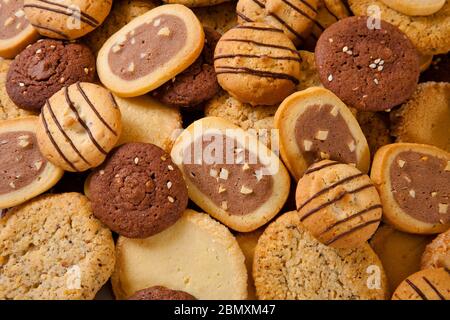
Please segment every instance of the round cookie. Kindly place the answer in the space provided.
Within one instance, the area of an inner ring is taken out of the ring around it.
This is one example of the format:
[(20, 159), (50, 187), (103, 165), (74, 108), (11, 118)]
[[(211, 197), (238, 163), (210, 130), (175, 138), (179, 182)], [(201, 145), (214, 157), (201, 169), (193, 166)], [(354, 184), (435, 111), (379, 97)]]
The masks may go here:
[[(374, 18), (381, 18), (396, 26), (405, 33), (420, 53), (428, 55), (433, 55), (450, 52), (450, 37), (448, 36), (450, 32), (450, 2), (447, 0), (442, 9), (433, 15), (424, 17), (416, 16), (408, 16), (390, 8), (380, 0), (348, 0), (351, 9), (355, 15), (364, 15), (373, 14)], [(372, 24), (374, 23), (372, 18)]]
[(331, 92), (324, 88), (314, 87), (293, 94), (283, 101), (275, 115), (275, 127), (279, 130), (280, 140), (280, 150), (282, 159), (296, 180), (300, 179), (305, 171), (312, 163), (325, 159), (330, 159), (345, 163), (352, 163), (363, 172), (368, 172), (370, 160), (370, 154), (366, 139), (351, 111)]
[(311, 87), (321, 87), (322, 85), (316, 66), (315, 61), (314, 53), (307, 51), (299, 50), (299, 54), (301, 59), (301, 68), (300, 72), (299, 83), (297, 86), (298, 91), (304, 90)]
[(419, 84), (416, 90), (410, 99), (399, 108), (390, 113), (391, 121), (391, 134), (395, 137), (397, 142), (409, 142), (433, 145), (450, 152), (450, 136), (449, 132), (450, 122), (450, 83), (427, 82)]
[(193, 11), (204, 27), (207, 27), (213, 29), (221, 34), (222, 34), (229, 30), (237, 25), (236, 3), (229, 1), (213, 6), (193, 8)]
[(384, 219), (397, 229), (406, 232), (420, 234), (431, 234), (446, 231), (450, 225), (450, 205), (449, 201), (450, 193), (450, 153), (433, 146), (409, 143), (394, 143), (380, 148), (375, 155), (371, 171), (371, 177), (378, 189), (382, 202)]
[(214, 69), (214, 50), (221, 35), (212, 29), (204, 28), (205, 38), (205, 42), (202, 53), (192, 65), (172, 79), (163, 84), (151, 93), (155, 98), (168, 105), (176, 107), (194, 107), (210, 99), (216, 95), (220, 89)]
[(410, 276), (401, 283), (392, 296), (392, 300), (450, 300), (450, 269), (440, 268), (437, 269), (426, 269), (418, 272)]
[(187, 189), (181, 173), (171, 160), (169, 155), (163, 150), (155, 145), (143, 143), (127, 143), (113, 150), (106, 161), (91, 174), (88, 184), (88, 195), (92, 203), (94, 214), (106, 225), (112, 230), (123, 236), (130, 238), (145, 238), (157, 234), (171, 226), (180, 218), (188, 203)]
[(37, 40), (39, 36), (36, 30), (28, 21), (25, 16), (25, 12), (23, 10), (23, 0), (6, 1), (2, 0), (0, 3), (0, 57), (7, 58), (13, 58), (29, 44)]
[(135, 293), (130, 297), (126, 300), (197, 300), (193, 296), (183, 291), (176, 290), (172, 290), (161, 286), (155, 286), (140, 290)]
[(170, 228), (154, 236), (144, 239), (131, 239), (120, 237), (116, 247), (117, 262), (111, 281), (116, 299), (125, 299), (139, 290), (153, 286), (164, 286), (173, 290), (181, 290), (201, 300), (217, 300), (221, 299), (232, 300), (247, 299), (247, 273), (242, 252), (239, 247), (236, 240), (227, 228), (207, 215), (190, 210), (186, 210), (182, 217)]
[(119, 145), (130, 142), (140, 142), (154, 144), (169, 153), (175, 140), (182, 128), (182, 120), (179, 110), (162, 104), (148, 95), (131, 98), (122, 98), (115, 96), (115, 99), (120, 109), (122, 118), (122, 132), (117, 144)]
[(97, 62), (98, 75), (103, 84), (119, 96), (128, 97), (139, 96), (157, 88), (183, 71), (188, 67), (198, 58), (202, 51), (204, 43), (204, 35), (203, 28), (193, 12), (185, 6), (176, 4), (159, 6), (133, 20), (108, 39), (98, 53)]
[(376, 231), (381, 220), (382, 208), (380, 198), (375, 187), (370, 178), (351, 165), (343, 164), (333, 161), (325, 160), (310, 166), (298, 183), (296, 193), (296, 203), (301, 222), (318, 240), (326, 245), (339, 248), (349, 248), (356, 247), (367, 241)]
[(214, 59), (214, 64), (219, 83), (223, 88), (240, 101), (255, 105), (274, 105), (278, 103), (295, 90), (300, 74), (300, 58), (293, 44), (282, 31), (263, 23), (245, 23), (234, 28), (225, 33), (219, 41), (216, 47)]
[(226, 1), (231, 1), (229, 0), (163, 0), (163, 2), (171, 4), (179, 4), (184, 5), (188, 7), (203, 7), (216, 5), (222, 3)]
[(386, 299), (388, 290), (386, 277), (381, 262), (368, 244), (349, 249), (338, 249), (321, 244), (306, 230), (300, 221), (300, 217), (297, 212), (289, 212), (284, 214), (268, 226), (260, 238), (256, 247), (253, 269), (257, 295), (259, 299), (266, 300), (274, 299), (281, 300), (313, 300), (346, 299), (379, 300)]
[(80, 38), (100, 26), (109, 13), (112, 5), (112, 0), (98, 0), (94, 1), (84, 0), (61, 0), (57, 1), (53, 0), (24, 0), (23, 8), (27, 18), (31, 24), (41, 35), (52, 38), (70, 40)]
[(36, 130), (38, 123), (38, 117), (26, 117), (13, 120), (0, 121), (0, 170), (2, 174), (0, 178), (0, 208), (9, 208), (20, 204), (46, 191), (56, 184), (63, 174), (63, 170), (53, 165), (44, 158), (39, 150), (36, 138)]
[(439, 268), (441, 267), (449, 269), (450, 267), (450, 228), (447, 231), (440, 234), (426, 247), (421, 259), (421, 269), (434, 268)]
[(40, 115), (40, 120), (37, 131), (37, 138), (41, 152), (51, 162), (67, 171), (80, 172), (100, 165), (104, 160), (108, 152), (116, 145), (121, 133), (121, 114), (113, 95), (107, 90), (95, 84), (78, 82), (70, 86), (63, 88), (46, 101)]
[(357, 111), (356, 118), (367, 140), (370, 152), (372, 156), (375, 154), (378, 149), (385, 145), (389, 144), (393, 142), (391, 135), (390, 128), (389, 114), (384, 112)]
[(434, 56), (430, 67), (426, 71), (421, 74), (420, 81), (423, 82), (431, 81), (438, 82), (450, 82), (450, 72), (447, 71), (450, 69), (450, 53), (446, 53), (448, 54), (438, 55)]
[(84, 82), (93, 82), (95, 78), (95, 58), (90, 50), (87, 46), (76, 43), (68, 43), (56, 40), (47, 40), (40, 40), (36, 43), (28, 47), (17, 56), (11, 65), (7, 75), (6, 89), (9, 96), (14, 103), (21, 108), (33, 111), (39, 111), (50, 97), (65, 86), (68, 86), (79, 81)]
[(67, 300), (93, 299), (97, 293), (109, 278), (113, 270), (115, 262), (114, 244), (110, 230), (105, 227), (93, 216), (90, 204), (86, 197), (76, 193), (66, 193), (64, 194), (42, 196), (15, 208), (8, 210), (8, 213), (0, 218), (0, 276), (2, 280), (0, 284), (0, 299)]
[(410, 16), (427, 16), (432, 15), (441, 10), (447, 0), (382, 0), (382, 2), (391, 8), (403, 14)]
[(366, 111), (379, 111), (389, 109), (402, 103), (410, 97), (416, 88), (419, 76), (419, 58), (416, 50), (406, 36), (396, 27), (385, 21), (381, 20), (379, 29), (369, 29), (367, 25), (371, 19), (367, 17), (350, 17), (341, 20), (325, 30), (319, 39), (315, 51), (315, 58), (321, 81), (325, 87), (332, 91), (349, 106)]
[(196, 121), (183, 131), (176, 141), (171, 153), (174, 162), (180, 167), (188, 187), (189, 198), (206, 212), (233, 230), (244, 232), (249, 232), (255, 230), (269, 221), (278, 213), (283, 206), (289, 194), (290, 179), (286, 169), (278, 157), (253, 135), (248, 133), (224, 119), (216, 117), (207, 117)]

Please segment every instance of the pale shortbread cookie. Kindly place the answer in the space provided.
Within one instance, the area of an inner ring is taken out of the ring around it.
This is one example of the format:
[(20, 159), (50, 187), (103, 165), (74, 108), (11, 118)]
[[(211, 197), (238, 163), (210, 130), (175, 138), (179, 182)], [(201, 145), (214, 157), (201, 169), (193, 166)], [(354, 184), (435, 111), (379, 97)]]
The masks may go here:
[(117, 244), (117, 261), (112, 280), (113, 289), (117, 299), (126, 299), (137, 291), (152, 286), (162, 286), (176, 290), (182, 290), (201, 300), (209, 299), (216, 300), (238, 300), (247, 298), (247, 273), (244, 261), (244, 256), (236, 240), (226, 227), (217, 222), (207, 215), (190, 210), (186, 210), (182, 217), (172, 226), (159, 234), (145, 239), (131, 239), (120, 237)]
[(395, 291), (392, 297), (392, 300), (450, 300), (450, 269), (438, 268), (436, 269), (432, 268), (420, 271), (410, 276), (401, 283)]
[(450, 228), (445, 232), (440, 234), (426, 247), (421, 260), (421, 269), (432, 268), (437, 268), (442, 267), (450, 269)]
[(66, 193), (64, 194), (42, 196), (13, 209), (0, 219), (0, 299), (64, 300), (71, 299), (93, 299), (97, 293), (109, 278), (113, 270), (115, 261), (114, 244), (110, 230), (103, 226), (93, 215), (90, 204), (86, 197), (76, 193)]
[(393, 9), (406, 15), (413, 16), (425, 16), (432, 15), (441, 10), (447, 0), (382, 0), (384, 4), (385, 4)]

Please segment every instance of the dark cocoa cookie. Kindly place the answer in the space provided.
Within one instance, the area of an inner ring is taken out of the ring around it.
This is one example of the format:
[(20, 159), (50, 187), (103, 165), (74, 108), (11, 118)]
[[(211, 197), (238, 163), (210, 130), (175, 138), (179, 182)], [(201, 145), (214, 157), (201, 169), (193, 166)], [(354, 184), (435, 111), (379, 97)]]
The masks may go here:
[(315, 51), (315, 57), (321, 81), (325, 87), (332, 91), (349, 106), (366, 111), (379, 111), (389, 109), (404, 102), (412, 95), (418, 82), (419, 74), (419, 58), (416, 50), (409, 39), (396, 27), (387, 22), (382, 21), (379, 29), (369, 29), (368, 17), (350, 17), (339, 21), (325, 30), (319, 39)]
[(38, 41), (21, 52), (12, 63), (7, 76), (6, 88), (8, 94), (13, 102), (21, 108), (29, 110), (39, 110), (44, 104), (46, 100), (63, 87), (78, 82), (93, 82), (95, 78), (95, 57), (87, 46), (77, 43), (71, 43), (48, 39)]
[(219, 92), (219, 86), (214, 68), (214, 51), (217, 43), (221, 36), (218, 32), (209, 28), (204, 28), (205, 34), (205, 44), (202, 53), (193, 64), (184, 71), (152, 92), (152, 95), (164, 103), (176, 107), (192, 107), (210, 99)]
[(196, 298), (189, 294), (183, 291), (176, 290), (172, 290), (162, 286), (156, 286), (148, 288), (138, 291), (127, 299), (130, 300), (197, 300)]
[(177, 166), (172, 162), (169, 155), (156, 145), (143, 143), (127, 143), (113, 150), (106, 161), (94, 171), (88, 183), (89, 197), (92, 202), (94, 215), (111, 229), (121, 235), (130, 238), (146, 238), (164, 230), (173, 224), (180, 218), (188, 203), (187, 189), (181, 173)]
[(429, 68), (421, 74), (420, 79), (421, 82), (426, 82), (430, 81), (439, 82), (450, 82), (450, 53), (446, 53), (448, 54), (437, 55), (433, 57), (433, 60)]

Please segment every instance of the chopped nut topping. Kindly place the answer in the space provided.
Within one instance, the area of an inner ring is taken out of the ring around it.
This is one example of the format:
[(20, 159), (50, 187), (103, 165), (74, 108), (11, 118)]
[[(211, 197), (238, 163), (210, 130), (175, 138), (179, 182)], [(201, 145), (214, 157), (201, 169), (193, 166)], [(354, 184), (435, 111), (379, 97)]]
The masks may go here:
[(327, 40), (331, 43), (333, 43), (334, 40), (331, 38), (330, 38)]
[(406, 175), (402, 177), (409, 183), (413, 182), (412, 181), (409, 177), (409, 176)]
[(424, 156), (420, 158), (420, 160), (425, 161), (429, 160), (428, 159), (428, 157), (426, 156)]
[(227, 201), (222, 201), (221, 203), (221, 207), (223, 210), (227, 210), (228, 208), (228, 206)]
[(37, 51), (36, 49), (36, 54), (39, 54), (43, 52), (41, 51), (43, 50), (39, 49)]
[(85, 74), (89, 74), (89, 70), (87, 67), (85, 68), (84, 69)]
[(173, 197), (169, 196), (168, 195), (168, 199), (170, 203), (174, 203), (175, 199)]
[(409, 195), (413, 198), (415, 198), (416, 194), (414, 190), (412, 189), (410, 190), (409, 191)]
[(127, 39), (126, 35), (123, 35), (119, 36), (117, 43), (119, 45), (124, 45), (127, 40)]
[(210, 169), (210, 176), (216, 178), (218, 175), (218, 171), (215, 169)]
[(353, 139), (348, 145), (350, 152), (354, 152), (356, 149), (355, 141)]
[(5, 20), (4, 25), (6, 27), (12, 24), (14, 20), (14, 18), (10, 17), (9, 17)]
[(448, 209), (449, 204), (448, 206), (448, 204), (440, 203), (438, 204), (439, 208), (439, 212), (440, 214), (444, 214), (447, 213)]
[(321, 150), (320, 155), (321, 159), (329, 159), (330, 157), (330, 155), (326, 152), (322, 152)]
[(220, 171), (219, 178), (223, 180), (227, 180), (229, 176), (229, 173), (227, 169), (223, 168)]
[(250, 169), (250, 167), (248, 163), (244, 163), (243, 166), (242, 170), (243, 169), (245, 171), (249, 169)]
[(245, 194), (245, 195), (253, 193), (253, 190), (252, 189), (247, 187), (243, 185), (241, 188), (240, 193)]
[(432, 192), (431, 195), (432, 197), (436, 197), (438, 193), (436, 192)]
[(334, 106), (330, 112), (331, 115), (335, 117), (337, 116), (339, 112), (339, 108), (336, 106)]
[(172, 165), (168, 165), (168, 169), (171, 171), (175, 170), (174, 169)]
[(374, 82), (377, 86), (379, 84), (379, 80), (376, 78), (374, 78)]
[(319, 130), (317, 133), (315, 138), (319, 140), (324, 141), (327, 139), (329, 131), (325, 131)]
[(104, 175), (105, 171), (104, 170), (100, 170), (99, 174), (102, 175)]
[(15, 189), (15, 187), (16, 187), (14, 182), (10, 182), (9, 185), (11, 188)]
[(156, 19), (153, 24), (153, 26), (158, 27), (160, 24), (161, 20), (160, 19)]
[(146, 53), (141, 53), (140, 56), (141, 59), (144, 59), (146, 57)]
[(256, 170), (255, 172), (255, 176), (258, 182), (263, 178), (263, 174), (262, 170)]
[(157, 34), (160, 35), (165, 36), (169, 36), (171, 33), (169, 28), (165, 27), (164, 27), (160, 29)]
[(170, 189), (171, 189), (172, 185), (172, 183), (173, 182), (169, 181), (167, 183), (167, 188)]
[(19, 82), (19, 86), (22, 87), (26, 86), (25, 85), (23, 82)]
[(403, 160), (398, 160), (398, 162), (397, 162), (399, 167), (402, 168), (403, 168), (406, 162)]
[(35, 170), (40, 170), (43, 164), (43, 161), (39, 161), (41, 160), (34, 162), (34, 167), (37, 169)]
[(135, 64), (132, 62), (131, 62), (128, 67), (127, 70), (127, 71), (132, 72), (136, 71), (135, 70)]
[(60, 83), (64, 83), (65, 82), (65, 78), (63, 77), (61, 77), (59, 81)]
[(303, 143), (305, 151), (310, 151), (313, 144), (312, 141), (308, 140), (304, 140)]
[(139, 158), (137, 157), (134, 158), (134, 163), (137, 165), (139, 162)]
[(222, 193), (226, 191), (226, 188), (224, 186), (220, 185), (219, 186), (218, 193)]
[(116, 45), (112, 47), (112, 52), (115, 53), (119, 52), (121, 50), (121, 46), (117, 45)]

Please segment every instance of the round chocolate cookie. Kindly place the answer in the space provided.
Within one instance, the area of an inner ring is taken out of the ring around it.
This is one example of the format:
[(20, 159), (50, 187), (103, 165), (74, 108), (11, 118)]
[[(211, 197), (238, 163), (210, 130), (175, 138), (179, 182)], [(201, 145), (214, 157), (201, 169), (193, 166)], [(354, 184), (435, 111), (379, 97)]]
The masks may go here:
[(184, 71), (152, 92), (153, 96), (165, 104), (177, 107), (192, 107), (210, 99), (217, 94), (220, 88), (217, 79), (214, 68), (214, 50), (221, 35), (213, 29), (208, 28), (204, 28), (205, 34), (205, 44), (201, 54), (193, 64)]
[(113, 150), (108, 158), (92, 175), (88, 183), (89, 197), (92, 202), (94, 213), (101, 221), (114, 231), (128, 238), (146, 238), (164, 230), (173, 224), (179, 219), (186, 208), (188, 200), (187, 189), (181, 173), (177, 166), (172, 162), (169, 155), (156, 145), (143, 143), (127, 143)]
[(406, 101), (413, 93), (417, 84), (419, 76), (419, 58), (416, 50), (409, 39), (396, 27), (387, 22), (381, 20), (379, 29), (375, 28), (369, 28), (371, 18), (363, 17), (350, 17), (339, 21), (325, 30), (319, 39), (315, 51), (315, 56), (320, 78), (324, 86), (332, 91), (349, 106), (362, 110), (371, 111), (379, 111), (389, 109)]
[(186, 292), (182, 291), (169, 289), (165, 287), (161, 286), (154, 286), (149, 288), (143, 289), (138, 291), (130, 297), (129, 296), (128, 300), (196, 300), (196, 298)]
[(6, 88), (8, 94), (13, 102), (21, 108), (29, 110), (38, 110), (44, 105), (45, 101), (62, 88), (77, 82), (93, 82), (95, 78), (95, 58), (91, 51), (87, 46), (77, 43), (71, 43), (54, 40), (41, 40), (36, 43), (28, 47), (17, 56), (11, 65), (7, 77)]

